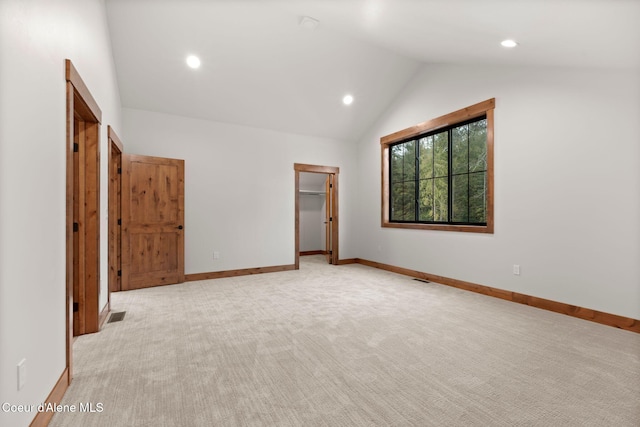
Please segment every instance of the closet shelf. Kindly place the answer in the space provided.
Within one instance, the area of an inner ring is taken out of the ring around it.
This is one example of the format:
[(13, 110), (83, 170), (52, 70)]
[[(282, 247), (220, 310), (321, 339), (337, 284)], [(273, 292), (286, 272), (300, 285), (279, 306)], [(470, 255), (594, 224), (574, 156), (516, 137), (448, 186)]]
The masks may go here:
[(325, 196), (326, 194), (327, 193), (320, 191), (302, 190), (299, 190), (299, 194), (302, 195), (306, 195)]

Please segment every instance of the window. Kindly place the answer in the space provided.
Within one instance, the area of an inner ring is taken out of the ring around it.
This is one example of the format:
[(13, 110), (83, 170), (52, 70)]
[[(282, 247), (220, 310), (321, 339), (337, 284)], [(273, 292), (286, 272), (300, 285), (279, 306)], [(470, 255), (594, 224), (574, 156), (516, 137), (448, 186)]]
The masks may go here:
[(451, 231), (461, 231), (493, 233), (493, 112), (495, 100), (491, 99), (381, 138), (383, 170), (382, 227), (435, 229)]

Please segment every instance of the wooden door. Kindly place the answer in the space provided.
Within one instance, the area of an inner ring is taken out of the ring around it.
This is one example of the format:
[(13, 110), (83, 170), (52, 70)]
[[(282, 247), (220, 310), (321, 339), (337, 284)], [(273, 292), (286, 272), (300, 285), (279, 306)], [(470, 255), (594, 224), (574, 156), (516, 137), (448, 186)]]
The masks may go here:
[(71, 242), (73, 259), (72, 282), (73, 308), (73, 336), (98, 332), (100, 328), (99, 309), (100, 282), (99, 277), (100, 238), (99, 211), (99, 123), (88, 121), (78, 111), (74, 111), (73, 126), (73, 146), (71, 171), (72, 177), (72, 217), (73, 237)]
[(122, 277), (121, 286), (123, 290), (128, 290), (184, 282), (184, 160), (123, 154), (122, 199)]

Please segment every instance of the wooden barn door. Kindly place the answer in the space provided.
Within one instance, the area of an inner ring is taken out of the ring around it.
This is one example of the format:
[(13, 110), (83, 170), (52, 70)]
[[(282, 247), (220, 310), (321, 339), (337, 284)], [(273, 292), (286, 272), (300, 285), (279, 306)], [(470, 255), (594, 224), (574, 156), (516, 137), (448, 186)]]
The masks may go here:
[(184, 282), (184, 160), (123, 154), (122, 165), (122, 290), (128, 290)]

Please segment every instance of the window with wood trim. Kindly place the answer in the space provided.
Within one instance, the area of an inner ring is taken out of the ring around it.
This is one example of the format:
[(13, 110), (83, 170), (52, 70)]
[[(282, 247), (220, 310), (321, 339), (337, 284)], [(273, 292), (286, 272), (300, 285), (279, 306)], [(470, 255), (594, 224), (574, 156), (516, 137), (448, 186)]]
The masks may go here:
[(382, 155), (382, 227), (431, 229), (489, 233), (493, 233), (493, 114), (495, 100), (491, 99), (381, 138)]

